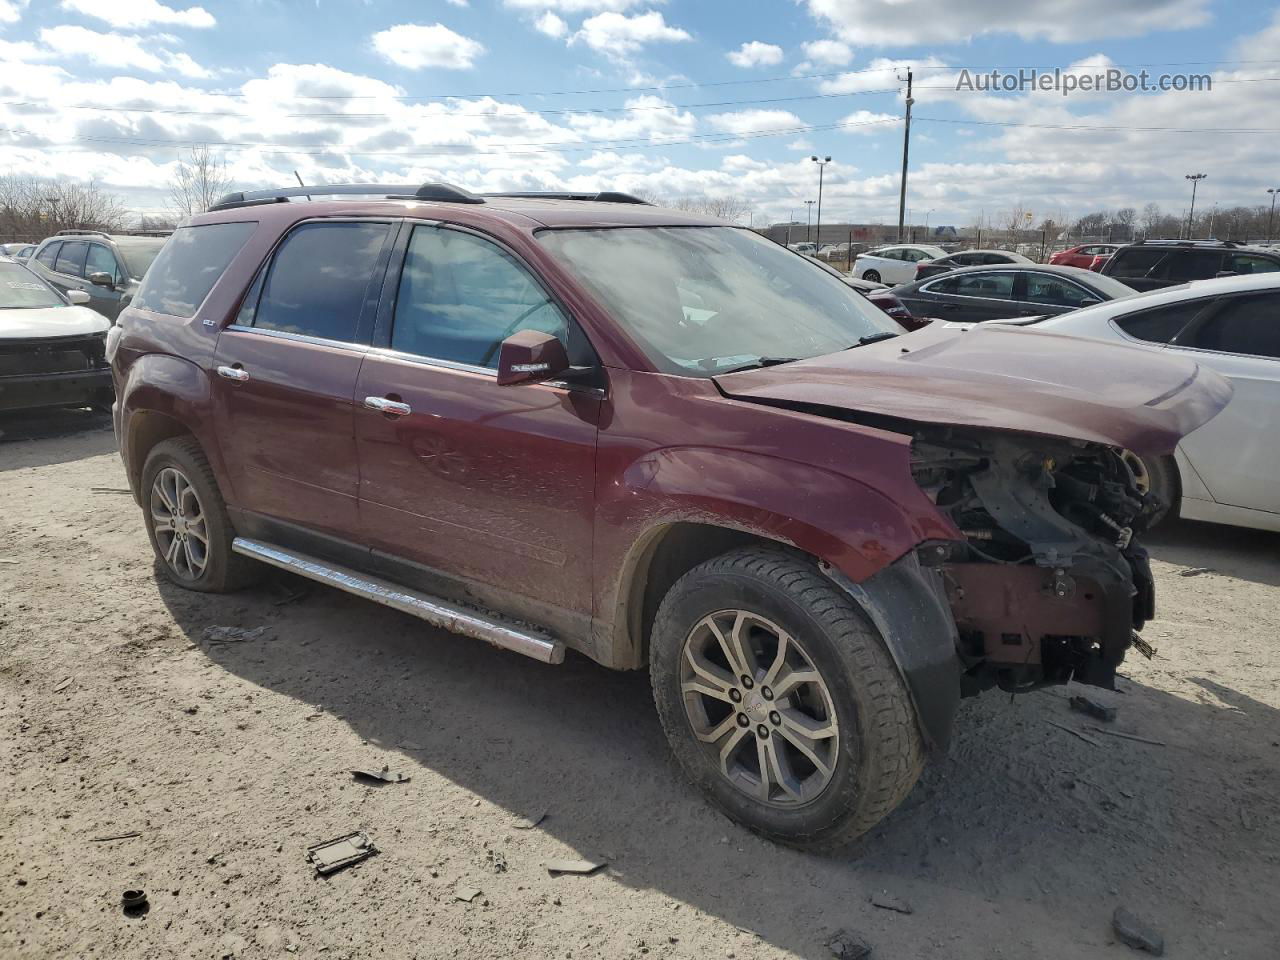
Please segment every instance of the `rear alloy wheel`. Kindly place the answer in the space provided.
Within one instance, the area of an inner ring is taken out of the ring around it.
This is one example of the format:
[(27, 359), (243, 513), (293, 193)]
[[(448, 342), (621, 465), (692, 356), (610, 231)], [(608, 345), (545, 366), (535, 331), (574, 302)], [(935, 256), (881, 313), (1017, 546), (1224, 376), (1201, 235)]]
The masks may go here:
[(772, 839), (803, 848), (826, 848), (850, 842), (874, 826), (906, 797), (923, 767), (923, 746), (907, 690), (877, 631), (853, 601), (808, 558), (776, 549), (746, 548), (715, 557), (690, 571), (667, 592), (657, 614), (650, 638), (650, 673), (657, 709), (675, 757), (689, 778), (729, 817)]
[(169, 579), (188, 589), (206, 592), (226, 592), (248, 585), (262, 573), (261, 565), (233, 552), (231, 547), (235, 534), (214, 475), (198, 442), (193, 437), (178, 437), (160, 442), (148, 454), (141, 475), (142, 503), (147, 531), (158, 560)]
[(1163, 457), (1146, 460), (1130, 450), (1122, 450), (1121, 456), (1133, 476), (1135, 485), (1141, 493), (1153, 495), (1161, 504), (1148, 520), (1147, 529), (1151, 529), (1171, 514), (1176, 516), (1178, 495), (1176, 465), (1171, 457)]
[(875, 270), (867, 270), (862, 275), (862, 279), (871, 282), (881, 282), (881, 275)]

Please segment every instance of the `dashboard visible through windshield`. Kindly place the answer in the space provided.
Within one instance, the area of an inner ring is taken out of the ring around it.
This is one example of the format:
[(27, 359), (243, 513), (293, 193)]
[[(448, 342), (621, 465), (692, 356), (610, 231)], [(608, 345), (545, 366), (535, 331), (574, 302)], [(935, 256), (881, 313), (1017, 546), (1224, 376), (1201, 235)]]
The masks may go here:
[(897, 323), (850, 288), (800, 256), (748, 230), (730, 227), (628, 227), (624, 228), (544, 230), (538, 239), (570, 267), (630, 334), (660, 371), (706, 378), (735, 369), (808, 358), (847, 349), (877, 335), (903, 333)]

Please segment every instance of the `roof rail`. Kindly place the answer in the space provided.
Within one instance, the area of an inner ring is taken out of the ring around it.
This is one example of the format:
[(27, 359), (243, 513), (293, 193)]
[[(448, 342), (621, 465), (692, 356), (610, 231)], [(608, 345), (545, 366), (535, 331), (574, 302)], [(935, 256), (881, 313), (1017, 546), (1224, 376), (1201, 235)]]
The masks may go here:
[(469, 203), (483, 203), (484, 199), (461, 188), (445, 183), (430, 182), (417, 185), (353, 184), (323, 184), (227, 194), (208, 208), (212, 212), (253, 205), (286, 202), (292, 197), (367, 196), (394, 199), (413, 199), (427, 201)]
[(105, 232), (100, 230), (90, 229), (66, 229), (55, 232), (54, 236), (87, 236), (89, 235), (105, 237), (110, 236)]
[(485, 197), (504, 198), (548, 199), (649, 205), (649, 202), (633, 195), (615, 191), (601, 191), (592, 193), (564, 192), (509, 192), (487, 193)]

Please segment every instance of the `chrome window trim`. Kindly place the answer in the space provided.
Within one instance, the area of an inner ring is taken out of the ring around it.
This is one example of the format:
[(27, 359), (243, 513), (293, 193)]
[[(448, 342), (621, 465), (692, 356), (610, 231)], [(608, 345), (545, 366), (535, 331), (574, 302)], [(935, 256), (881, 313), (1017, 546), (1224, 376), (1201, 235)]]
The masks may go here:
[[(396, 360), (449, 371), (482, 375), (496, 384), (497, 369), (415, 354), (390, 348), (372, 347), (368, 351), (369, 356), (381, 359)], [(562, 380), (547, 380), (524, 385), (527, 386), (546, 386), (573, 392), (587, 393), (604, 397), (604, 388), (580, 384), (572, 384)]]
[(232, 323), (223, 328), (226, 331), (249, 333), (291, 341), (331, 347), (344, 348), (356, 352), (367, 353), (369, 349), (368, 345), (355, 343), (350, 341), (343, 341), (252, 326), (246, 326)]

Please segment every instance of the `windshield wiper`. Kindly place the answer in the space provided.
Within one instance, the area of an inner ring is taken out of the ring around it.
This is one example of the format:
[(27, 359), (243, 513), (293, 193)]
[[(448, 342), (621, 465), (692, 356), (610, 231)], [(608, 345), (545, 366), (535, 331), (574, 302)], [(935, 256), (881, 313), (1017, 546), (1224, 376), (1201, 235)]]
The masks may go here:
[(852, 349), (859, 346), (863, 346), (879, 342), (899, 336), (900, 334), (888, 331), (860, 337), (858, 341), (846, 349)]
[(729, 373), (774, 366), (798, 361), (801, 358), (789, 357), (784, 357), (762, 356), (752, 361), (718, 372), (723, 373)]

